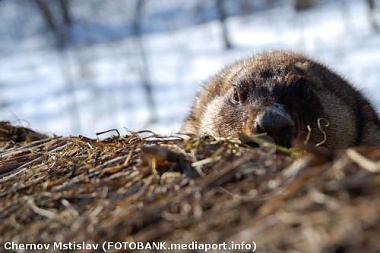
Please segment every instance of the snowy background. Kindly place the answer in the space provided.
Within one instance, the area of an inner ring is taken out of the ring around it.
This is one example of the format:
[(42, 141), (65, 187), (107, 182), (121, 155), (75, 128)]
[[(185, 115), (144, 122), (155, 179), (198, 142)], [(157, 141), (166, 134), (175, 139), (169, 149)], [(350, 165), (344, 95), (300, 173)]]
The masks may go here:
[[(290, 49), (303, 52), (327, 64), (358, 87), (380, 108), (380, 32), (375, 25), (380, 22), (380, 2), (372, 13), (365, 0), (322, 0), (307, 10), (296, 10), (292, 0), (224, 0), (224, 10), (228, 17), (222, 23), (216, 4), (217, 0), (116, 0), (112, 1), (86, 0), (0, 0), (0, 120), (29, 127), (41, 132), (62, 135), (85, 135), (92, 138), (98, 132), (116, 128), (124, 135), (130, 130), (148, 129), (165, 134), (178, 131), (202, 83), (224, 65), (234, 60), (263, 50)], [(60, 1), (66, 3), (70, 22), (66, 22), (59, 5)], [(224, 23), (232, 48), (227, 49), (222, 38)], [(42, 12), (41, 5), (53, 14), (50, 26)], [(152, 87), (153, 100), (149, 102), (145, 87)]]

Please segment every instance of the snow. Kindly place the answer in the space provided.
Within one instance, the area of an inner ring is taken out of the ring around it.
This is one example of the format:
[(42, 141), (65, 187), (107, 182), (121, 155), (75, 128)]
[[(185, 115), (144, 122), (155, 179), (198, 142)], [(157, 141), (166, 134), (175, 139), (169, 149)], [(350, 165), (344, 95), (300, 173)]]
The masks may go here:
[[(242, 16), (230, 16), (227, 22), (234, 48), (228, 51), (223, 49), (220, 24), (211, 18), (206, 22), (191, 21), (191, 9), (196, 0), (188, 1), (182, 6), (178, 6), (178, 1), (166, 0), (163, 5), (151, 4), (147, 10), (149, 14), (144, 22), (146, 33), (143, 38), (150, 70), (150, 79), (153, 85), (158, 117), (158, 122), (150, 122), (151, 113), (142, 88), (139, 67), (142, 63), (136, 51), (135, 38), (127, 36), (130, 32), (124, 24), (128, 18), (123, 16), (123, 8), (112, 6), (102, 9), (103, 15), (112, 14), (110, 18), (87, 23), (82, 13), (78, 13), (78, 25), (74, 30), (77, 45), (58, 52), (42, 36), (36, 20), (23, 27), (29, 29), (19, 36), (14, 31), (9, 35), (4, 27), (14, 25), (14, 19), (23, 15), (17, 7), (17, 1), (7, 0), (0, 3), (1, 8), (8, 13), (2, 19), (10, 21), (0, 26), (0, 35), (2, 39), (0, 65), (0, 119), (31, 127), (39, 131), (61, 135), (85, 135), (94, 138), (96, 132), (117, 128), (123, 135), (131, 130), (149, 129), (162, 134), (168, 134), (179, 131), (193, 101), (203, 82), (226, 64), (242, 57), (266, 50), (289, 49), (303, 52), (325, 63), (359, 88), (380, 108), (380, 33), (373, 30), (369, 21), (365, 1), (326, 1), (317, 7), (301, 13), (294, 12), (290, 4), (283, 4)], [(179, 21), (170, 25), (173, 29), (164, 29), (166, 15), (174, 15)], [(96, 37), (97, 43), (85, 45), (83, 40)], [(84, 29), (96, 23), (98, 28), (91, 31)], [(98, 14), (97, 8), (88, 8), (87, 12)], [(127, 5), (128, 1), (119, 1), (119, 5)], [(76, 1), (78, 6), (83, 5), (83, 1)], [(108, 36), (113, 39), (101, 41)], [(33, 9), (24, 12), (32, 13)]]

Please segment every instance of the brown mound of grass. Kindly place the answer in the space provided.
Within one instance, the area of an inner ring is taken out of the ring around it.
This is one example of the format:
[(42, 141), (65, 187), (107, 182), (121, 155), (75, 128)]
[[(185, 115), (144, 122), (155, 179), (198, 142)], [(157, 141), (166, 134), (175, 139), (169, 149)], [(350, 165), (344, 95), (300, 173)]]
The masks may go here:
[[(80, 243), (96, 243), (101, 247), (103, 242), (164, 242), (166, 247), (170, 247), (173, 242), (196, 246), (202, 251), (206, 244), (225, 252), (245, 252), (256, 243), (257, 252), (380, 252), (380, 149), (363, 147), (332, 152), (328, 150), (309, 149), (298, 156), (276, 152), (266, 145), (256, 148), (249, 147), (235, 140), (218, 140), (207, 138), (176, 136), (162, 137), (149, 132), (137, 132), (126, 136), (95, 140), (84, 137), (48, 137), (23, 127), (15, 127), (5, 122), (0, 122), (0, 250), (5, 251), (5, 243), (14, 242), (19, 244), (46, 243), (53, 246), (55, 242), (72, 243), (71, 249), (80, 249)], [(117, 251), (114, 246), (109, 251)]]

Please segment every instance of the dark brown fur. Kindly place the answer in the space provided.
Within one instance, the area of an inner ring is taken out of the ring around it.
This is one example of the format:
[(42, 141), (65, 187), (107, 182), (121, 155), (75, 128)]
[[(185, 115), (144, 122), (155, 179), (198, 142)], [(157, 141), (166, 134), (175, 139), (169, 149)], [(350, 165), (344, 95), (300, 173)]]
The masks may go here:
[(343, 148), (351, 146), (364, 145), (376, 146), (380, 144), (380, 125), (378, 117), (370, 102), (357, 90), (346, 81), (323, 65), (308, 58), (301, 54), (287, 51), (273, 51), (259, 54), (236, 62), (226, 67), (205, 84), (204, 88), (200, 93), (184, 126), (184, 132), (200, 135), (205, 134), (223, 137), (237, 137), (240, 132), (250, 135), (265, 132), (269, 133), (277, 143), (284, 146), (290, 146), (292, 140), (297, 139), (331, 148)]

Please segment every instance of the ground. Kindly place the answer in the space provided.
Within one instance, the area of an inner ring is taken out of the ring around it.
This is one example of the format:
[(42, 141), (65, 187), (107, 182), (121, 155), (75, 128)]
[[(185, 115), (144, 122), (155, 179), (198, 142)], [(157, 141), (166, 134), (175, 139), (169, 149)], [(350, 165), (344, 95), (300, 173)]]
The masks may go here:
[(380, 149), (362, 147), (336, 151), (299, 145), (298, 149), (281, 152), (265, 144), (255, 147), (245, 140), (202, 138), (191, 136), (159, 136), (147, 131), (104, 139), (91, 139), (83, 136), (75, 137), (46, 136), (22, 127), (16, 127), (2, 121), (0, 128), (0, 196), (2, 204), (0, 211), (0, 246), (3, 252), (6, 248), (37, 242), (58, 251), (64, 247), (78, 250), (82, 247), (105, 246), (113, 252), (123, 244), (127, 251), (137, 245), (173, 247), (180, 242), (183, 247), (197, 247), (201, 250), (208, 246), (221, 249), (225, 252), (246, 252), (257, 247), (257, 252), (377, 252), (380, 248), (380, 197)]

